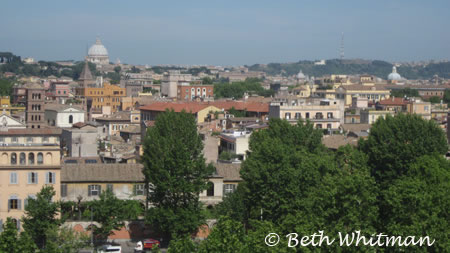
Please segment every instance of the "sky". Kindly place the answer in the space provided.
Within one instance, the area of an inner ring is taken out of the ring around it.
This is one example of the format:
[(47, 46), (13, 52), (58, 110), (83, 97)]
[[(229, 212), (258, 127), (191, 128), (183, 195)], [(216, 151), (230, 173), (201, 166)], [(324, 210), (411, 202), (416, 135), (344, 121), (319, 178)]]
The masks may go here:
[(341, 44), (341, 34), (344, 33), (344, 46), (345, 58), (375, 59), (396, 62), (400, 61), (443, 60), (450, 59), (450, 14), (450, 0), (420, 0), (269, 0), (202, 0), (178, 1), (130, 0), (126, 1), (106, 0), (27, 0), (2, 0), (0, 4), (0, 52), (7, 51), (23, 57), (32, 57), (38, 60), (83, 60), (87, 50), (99, 36), (107, 49), (112, 63), (119, 59), (123, 63), (157, 65), (163, 64), (210, 65), (249, 65), (258, 63), (287, 62), (338, 58)]

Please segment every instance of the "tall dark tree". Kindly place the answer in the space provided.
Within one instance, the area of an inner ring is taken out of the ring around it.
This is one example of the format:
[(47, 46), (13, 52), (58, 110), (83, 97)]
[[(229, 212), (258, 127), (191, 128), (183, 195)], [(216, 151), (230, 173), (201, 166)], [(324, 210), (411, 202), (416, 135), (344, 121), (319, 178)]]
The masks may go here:
[(205, 160), (202, 153), (203, 145), (201, 138), (198, 133), (195, 118), (190, 114), (185, 112), (177, 113), (173, 111), (167, 111), (158, 116), (155, 122), (155, 126), (148, 129), (144, 144), (144, 152), (143, 159), (144, 167), (143, 172), (150, 191), (148, 199), (154, 206), (148, 210), (146, 220), (166, 236), (181, 236), (194, 231), (204, 222), (201, 206), (199, 200), (199, 193), (207, 188), (206, 182), (208, 177), (213, 171), (213, 167), (205, 165)]
[(7, 218), (6, 222), (3, 226), (3, 230), (0, 234), (0, 253), (15, 253), (30, 252), (34, 252), (37, 248), (34, 242), (27, 232), (23, 232), (19, 235), (16, 223), (10, 218)]
[(372, 127), (368, 139), (361, 141), (360, 146), (362, 151), (368, 155), (368, 163), (371, 168), (373, 174), (379, 183), (382, 181), (387, 183), (406, 173), (413, 162), (419, 157), (423, 155), (434, 154), (445, 154), (448, 149), (447, 142), (444, 133), (440, 127), (433, 121), (426, 120), (417, 115), (405, 114), (400, 114), (394, 117), (388, 115), (385, 119), (380, 119), (375, 122)]
[(305, 197), (306, 191), (311, 185), (316, 185), (322, 175), (332, 164), (330, 156), (325, 153), (321, 141), (322, 131), (313, 128), (312, 124), (300, 121), (294, 127), (284, 120), (276, 119), (270, 119), (269, 128), (252, 134), (249, 145), (249, 155), (242, 165), (241, 176), (244, 181), (240, 187), (244, 188), (245, 201), (248, 208), (249, 218), (258, 219), (263, 211), (264, 220), (269, 220), (276, 223), (294, 210), (298, 209), (302, 204), (302, 196)]
[(49, 230), (56, 229), (60, 224), (60, 220), (58, 217), (59, 208), (59, 204), (52, 199), (55, 195), (55, 191), (52, 186), (44, 186), (38, 194), (37, 193), (36, 199), (28, 198), (28, 203), (25, 208), (25, 215), (22, 219), (24, 228), (31, 236), (36, 244), (40, 249), (45, 248), (46, 243), (47, 239), (47, 233)]

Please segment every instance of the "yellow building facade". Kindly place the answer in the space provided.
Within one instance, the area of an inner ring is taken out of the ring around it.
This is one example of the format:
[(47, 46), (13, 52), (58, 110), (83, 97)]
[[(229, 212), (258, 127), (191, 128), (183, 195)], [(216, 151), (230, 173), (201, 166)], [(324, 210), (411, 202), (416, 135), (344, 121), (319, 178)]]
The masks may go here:
[(0, 220), (4, 223), (9, 216), (17, 222), (18, 227), (20, 227), (20, 220), (24, 213), (24, 209), (29, 198), (34, 198), (44, 185), (52, 185), (56, 193), (54, 200), (58, 201), (60, 197), (60, 140), (61, 130), (57, 129), (12, 129), (5, 131), (0, 131)]
[(121, 98), (126, 97), (126, 89), (118, 86), (106, 83), (101, 87), (89, 87), (85, 88), (83, 87), (77, 89), (77, 96), (84, 96), (88, 98), (92, 99), (92, 103), (91, 108), (99, 109), (105, 106), (109, 106), (112, 112), (115, 112), (119, 110), (121, 106)]

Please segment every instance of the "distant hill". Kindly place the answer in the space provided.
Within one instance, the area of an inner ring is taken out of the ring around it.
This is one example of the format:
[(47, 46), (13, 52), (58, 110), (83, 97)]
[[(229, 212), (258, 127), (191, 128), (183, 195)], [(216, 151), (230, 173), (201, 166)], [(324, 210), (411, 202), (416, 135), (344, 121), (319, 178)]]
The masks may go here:
[[(301, 69), (305, 75), (318, 77), (326, 75), (337, 74), (370, 74), (385, 79), (392, 70), (392, 64), (388, 62), (376, 60), (362, 60), (358, 59), (350, 60), (331, 59), (326, 61), (326, 65), (314, 65), (314, 61), (301, 61), (294, 63), (281, 63), (257, 64), (249, 66), (249, 70), (256, 71), (263, 71), (271, 75), (281, 74), (282, 72), (286, 75), (292, 75), (297, 74)], [(443, 62), (441, 63), (432, 63), (425, 66), (409, 66), (403, 65), (398, 68), (398, 71), (400, 75), (408, 79), (431, 79), (436, 73), (439, 77), (446, 78), (450, 78), (450, 62)]]

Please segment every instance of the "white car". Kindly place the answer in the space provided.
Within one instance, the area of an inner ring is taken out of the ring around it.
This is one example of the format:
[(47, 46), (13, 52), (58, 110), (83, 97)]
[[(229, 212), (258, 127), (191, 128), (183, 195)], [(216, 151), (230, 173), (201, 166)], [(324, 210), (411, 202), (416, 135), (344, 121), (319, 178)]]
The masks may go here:
[(121, 250), (121, 246), (105, 245), (104, 244), (98, 252), (101, 253), (108, 253), (106, 252), (111, 253), (111, 252), (114, 253), (119, 253), (123, 252)]

